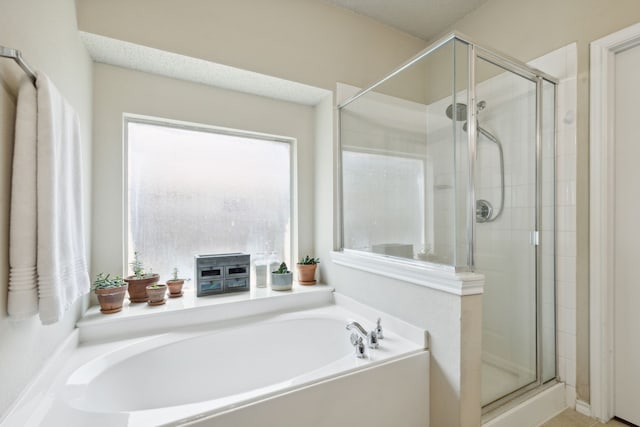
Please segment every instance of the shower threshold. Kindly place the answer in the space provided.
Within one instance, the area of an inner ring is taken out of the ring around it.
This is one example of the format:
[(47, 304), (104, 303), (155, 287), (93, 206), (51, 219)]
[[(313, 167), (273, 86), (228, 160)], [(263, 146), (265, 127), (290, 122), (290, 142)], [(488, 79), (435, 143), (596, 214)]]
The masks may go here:
[(566, 396), (567, 391), (564, 383), (560, 382), (555, 378), (518, 396), (501, 404), (497, 401), (498, 405), (490, 408), (487, 405), (487, 412), (483, 408), (482, 427), (503, 427), (524, 426), (537, 426), (550, 419), (568, 407)]

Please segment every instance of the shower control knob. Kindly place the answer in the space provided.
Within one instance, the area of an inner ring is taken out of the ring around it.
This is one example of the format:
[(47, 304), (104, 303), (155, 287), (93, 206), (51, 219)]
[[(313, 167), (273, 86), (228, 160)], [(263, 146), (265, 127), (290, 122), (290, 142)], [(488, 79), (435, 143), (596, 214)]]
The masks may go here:
[(480, 199), (476, 201), (476, 218), (477, 222), (482, 223), (486, 222), (490, 220), (493, 212), (493, 207), (488, 201)]

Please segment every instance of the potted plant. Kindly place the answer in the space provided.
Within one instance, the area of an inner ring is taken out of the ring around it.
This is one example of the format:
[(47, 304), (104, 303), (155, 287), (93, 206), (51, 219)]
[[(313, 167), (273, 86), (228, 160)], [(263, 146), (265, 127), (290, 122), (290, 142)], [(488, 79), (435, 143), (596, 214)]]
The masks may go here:
[(184, 294), (182, 290), (185, 280), (178, 278), (178, 271), (177, 267), (174, 267), (172, 277), (170, 280), (167, 280), (167, 285), (169, 289), (169, 298), (175, 298), (180, 297)]
[(272, 290), (279, 291), (284, 291), (292, 289), (292, 272), (288, 270), (288, 268), (285, 262), (282, 262), (277, 270), (272, 271), (272, 277), (271, 286)]
[(110, 278), (109, 273), (105, 276), (103, 273), (99, 273), (94, 282), (92, 288), (96, 294), (101, 307), (100, 311), (104, 314), (110, 314), (118, 312), (122, 310), (124, 297), (128, 287), (126, 282), (120, 277)]
[(163, 305), (166, 301), (165, 297), (168, 285), (164, 284), (155, 283), (150, 285), (146, 286), (146, 291), (148, 298), (148, 304), (153, 306), (156, 305)]
[(128, 276), (125, 280), (128, 284), (129, 298), (132, 303), (147, 302), (148, 300), (146, 288), (151, 285), (159, 281), (159, 275), (151, 272), (145, 273), (143, 264), (140, 260), (137, 252), (134, 252), (134, 259), (131, 264), (134, 274), (133, 276)]
[(320, 261), (319, 258), (314, 258), (307, 255), (305, 257), (300, 259), (301, 260), (297, 263), (298, 275), (298, 282), (302, 285), (313, 285), (316, 283), (315, 276), (317, 265)]

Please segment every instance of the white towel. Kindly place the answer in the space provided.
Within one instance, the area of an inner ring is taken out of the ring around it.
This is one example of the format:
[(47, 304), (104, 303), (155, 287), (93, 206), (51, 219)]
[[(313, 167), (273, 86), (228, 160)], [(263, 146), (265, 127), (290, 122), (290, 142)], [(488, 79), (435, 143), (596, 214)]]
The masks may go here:
[(89, 292), (89, 280), (85, 256), (82, 210), (82, 192), (81, 147), (79, 123), (76, 113), (46, 76), (40, 73), (37, 77), (37, 224), (37, 263), (39, 306), (39, 313), (42, 324), (56, 323), (79, 297)]
[(24, 78), (20, 87), (17, 101), (15, 131), (15, 141), (13, 151), (13, 168), (10, 215), (10, 233), (9, 256), (10, 267), (9, 278), (8, 304), (7, 311), (12, 320), (21, 320), (38, 313), (36, 262), (36, 230), (37, 224), (36, 201), (36, 122), (37, 118), (36, 91), (31, 80)]
[(78, 298), (89, 291), (89, 280), (85, 257), (82, 213), (81, 152), (78, 116), (44, 74), (37, 74), (37, 91), (28, 79), (20, 85), (17, 108), (13, 166), (10, 235), (10, 273), (8, 311), (11, 319), (20, 320), (39, 312), (42, 324), (56, 323)]

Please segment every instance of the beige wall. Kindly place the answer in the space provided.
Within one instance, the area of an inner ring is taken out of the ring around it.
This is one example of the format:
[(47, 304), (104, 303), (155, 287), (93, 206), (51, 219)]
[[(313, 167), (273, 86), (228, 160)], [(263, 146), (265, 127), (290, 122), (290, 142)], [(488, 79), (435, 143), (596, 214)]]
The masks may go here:
[[(77, 37), (74, 0), (1, 0), (0, 7), (0, 45), (20, 49), (30, 66), (47, 74), (80, 115), (86, 195), (90, 186), (91, 130), (91, 60)], [(10, 185), (15, 108), (18, 80), (24, 74), (12, 60), (0, 59), (0, 206), (0, 325), (0, 420), (5, 411), (47, 359), (72, 330), (82, 310), (84, 301), (77, 303), (59, 323), (49, 326), (42, 326), (37, 316), (21, 322), (9, 322), (6, 311), (8, 280), (8, 240)], [(88, 196), (84, 215), (88, 219)]]
[(267, 1), (245, 0), (192, 0), (187, 3), (176, 0), (109, 0), (78, 0), (78, 21), (81, 30), (152, 47), (332, 90), (338, 81), (362, 87), (375, 81), (426, 46), (425, 42), (364, 17), (319, 1), (311, 0), (271, 0)]
[(295, 182), (298, 189), (298, 247), (301, 252), (310, 252), (312, 248), (313, 224), (313, 180), (314, 108), (310, 107), (191, 83), (102, 64), (94, 64), (94, 135), (93, 228), (92, 257), (93, 273), (104, 271), (123, 275), (123, 177), (124, 173), (123, 156), (123, 115), (127, 113), (170, 119), (290, 137), (297, 139), (294, 150), (297, 162)]
[(505, 53), (526, 62), (575, 41), (578, 49), (577, 148), (577, 338), (577, 393), (579, 399), (589, 401), (589, 368), (588, 325), (589, 319), (588, 271), (589, 267), (588, 202), (589, 154), (588, 150), (589, 114), (589, 43), (603, 36), (640, 21), (640, 3), (636, 0), (537, 0), (488, 0), (485, 4), (450, 27), (467, 35), (477, 42)]

